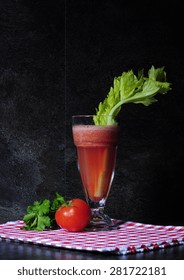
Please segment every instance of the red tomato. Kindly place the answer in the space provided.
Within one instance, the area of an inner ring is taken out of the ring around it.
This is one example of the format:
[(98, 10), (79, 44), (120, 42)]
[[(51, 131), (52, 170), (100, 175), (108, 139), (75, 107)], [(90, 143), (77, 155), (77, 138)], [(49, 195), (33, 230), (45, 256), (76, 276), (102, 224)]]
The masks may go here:
[(69, 231), (74, 232), (80, 231), (84, 229), (88, 224), (91, 218), (91, 210), (88, 204), (84, 200), (77, 198), (70, 201), (71, 205), (67, 206), (60, 206), (60, 208), (56, 211), (55, 216), (56, 223), (61, 227)]

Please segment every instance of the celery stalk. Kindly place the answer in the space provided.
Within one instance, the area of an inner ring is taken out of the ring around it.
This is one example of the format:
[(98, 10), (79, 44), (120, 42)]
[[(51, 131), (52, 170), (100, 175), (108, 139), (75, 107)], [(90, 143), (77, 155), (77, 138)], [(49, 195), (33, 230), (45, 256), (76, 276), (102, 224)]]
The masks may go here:
[(103, 165), (98, 177), (97, 184), (95, 190), (94, 196), (97, 197), (103, 197), (104, 193), (104, 188), (106, 189), (109, 187), (107, 186), (108, 182), (107, 181), (109, 180), (108, 176), (108, 172), (107, 170), (109, 162), (109, 151), (107, 147), (105, 151), (104, 150), (103, 161)]

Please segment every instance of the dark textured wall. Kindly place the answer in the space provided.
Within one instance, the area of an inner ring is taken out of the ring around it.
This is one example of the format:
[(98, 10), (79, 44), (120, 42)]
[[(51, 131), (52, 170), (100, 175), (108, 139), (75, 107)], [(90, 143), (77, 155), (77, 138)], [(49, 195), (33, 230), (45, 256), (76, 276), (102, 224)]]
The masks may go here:
[[(36, 199), (52, 198), (56, 190), (68, 198), (77, 197), (84, 197), (76, 164), (76, 153), (71, 134), (71, 115), (76, 114), (93, 114), (98, 104), (108, 93), (114, 77), (130, 69), (136, 71), (142, 68), (149, 69), (153, 63), (156, 67), (164, 66), (173, 89), (167, 95), (158, 97), (158, 102), (148, 107), (133, 104), (125, 105), (120, 114), (121, 131), (115, 177), (107, 204), (107, 211), (112, 217), (151, 223), (163, 223), (184, 224), (183, 213), (182, 187), (184, 155), (183, 144), (184, 137), (183, 122), (184, 59), (182, 37), (182, 8), (174, 4), (161, 7), (155, 4), (140, 5), (118, 0), (110, 1), (71, 0), (41, 1), (6, 0), (0, 2), (0, 165), (0, 222), (22, 218), (28, 205)], [(175, 13), (177, 17), (173, 20)]]

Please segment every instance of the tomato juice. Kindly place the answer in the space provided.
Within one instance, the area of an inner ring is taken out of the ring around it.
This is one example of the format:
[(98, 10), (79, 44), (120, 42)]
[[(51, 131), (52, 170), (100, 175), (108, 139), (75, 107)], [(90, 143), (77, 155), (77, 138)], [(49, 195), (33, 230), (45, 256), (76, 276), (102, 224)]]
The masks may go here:
[(88, 125), (73, 125), (73, 134), (74, 142), (77, 148), (78, 162), (79, 169), (86, 197), (89, 201), (94, 202), (99, 202), (104, 203), (109, 193), (113, 178), (114, 174), (115, 165), (116, 159), (116, 153), (118, 138), (119, 131), (119, 127), (115, 125), (104, 126)]

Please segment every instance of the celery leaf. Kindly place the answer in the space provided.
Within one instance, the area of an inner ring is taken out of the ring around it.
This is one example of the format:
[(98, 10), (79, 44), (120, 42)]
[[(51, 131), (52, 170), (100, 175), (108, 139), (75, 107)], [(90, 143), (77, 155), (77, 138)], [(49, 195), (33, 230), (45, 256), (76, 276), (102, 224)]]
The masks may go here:
[(123, 72), (121, 76), (114, 78), (113, 87), (111, 87), (109, 93), (102, 103), (101, 101), (96, 111), (96, 115), (94, 117), (94, 121), (95, 125), (117, 125), (116, 117), (119, 113), (123, 104), (129, 103), (142, 104), (148, 106), (157, 101), (155, 97), (158, 93), (163, 94), (171, 90), (171, 83), (166, 81), (166, 72), (164, 71), (164, 67), (156, 68), (153, 65), (148, 72), (148, 77), (144, 76), (144, 70), (139, 71), (137, 77), (134, 73), (132, 69), (127, 72)]

